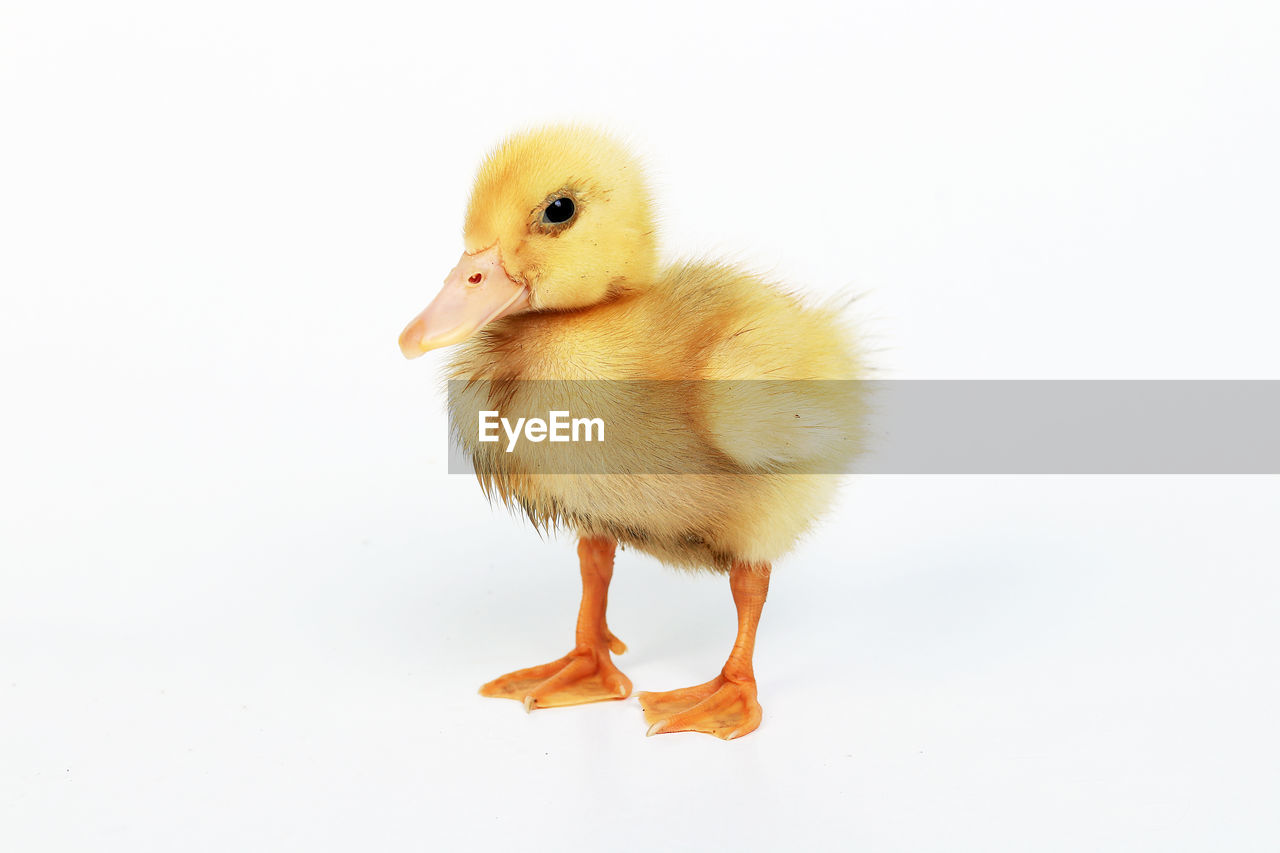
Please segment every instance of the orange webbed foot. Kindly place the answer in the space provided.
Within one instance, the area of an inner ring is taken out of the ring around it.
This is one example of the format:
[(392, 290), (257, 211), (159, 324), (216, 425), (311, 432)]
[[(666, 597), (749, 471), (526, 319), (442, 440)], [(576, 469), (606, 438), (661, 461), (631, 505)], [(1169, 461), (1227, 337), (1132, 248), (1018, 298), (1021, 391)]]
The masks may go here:
[(730, 740), (752, 732), (759, 726), (763, 712), (756, 698), (756, 684), (754, 679), (731, 680), (722, 675), (701, 685), (665, 692), (642, 692), (636, 695), (645, 711), (646, 722), (651, 723), (647, 735), (692, 731), (707, 733), (725, 740)]
[(557, 707), (628, 698), (632, 689), (631, 681), (612, 663), (610, 649), (618, 653), (625, 651), (625, 645), (610, 634), (608, 647), (597, 648), (590, 645), (580, 645), (563, 658), (549, 663), (508, 673), (484, 685), (479, 692), (486, 697), (514, 699), (523, 703), (527, 712), (537, 708)]

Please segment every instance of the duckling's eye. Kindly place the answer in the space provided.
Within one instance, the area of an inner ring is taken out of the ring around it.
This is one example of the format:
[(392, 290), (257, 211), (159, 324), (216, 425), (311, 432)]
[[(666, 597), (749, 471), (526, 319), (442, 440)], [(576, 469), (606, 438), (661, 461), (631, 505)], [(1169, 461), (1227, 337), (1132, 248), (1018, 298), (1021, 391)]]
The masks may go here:
[(575, 214), (575, 206), (573, 200), (567, 197), (560, 197), (548, 204), (543, 213), (542, 222), (549, 224), (560, 224), (568, 221)]

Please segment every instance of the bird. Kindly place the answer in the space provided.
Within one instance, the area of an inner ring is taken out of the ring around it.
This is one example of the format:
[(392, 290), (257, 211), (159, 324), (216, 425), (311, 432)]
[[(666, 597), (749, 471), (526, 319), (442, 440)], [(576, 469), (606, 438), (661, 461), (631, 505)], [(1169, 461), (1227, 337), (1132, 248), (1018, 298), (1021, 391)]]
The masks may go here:
[[(555, 661), (513, 671), (483, 685), (481, 695), (519, 701), (529, 710), (629, 698), (634, 685), (612, 659), (627, 647), (607, 626), (607, 602), (617, 548), (638, 550), (678, 569), (727, 575), (738, 619), (737, 635), (721, 672), (698, 686), (638, 693), (650, 735), (696, 731), (729, 740), (754, 732), (762, 718), (753, 663), (756, 636), (774, 565), (831, 505), (842, 473), (862, 449), (864, 351), (839, 305), (815, 302), (733, 263), (702, 258), (663, 261), (657, 235), (658, 204), (639, 157), (608, 130), (580, 124), (556, 124), (517, 131), (489, 152), (478, 171), (465, 212), (463, 253), (434, 300), (403, 329), (398, 346), (410, 360), (442, 346), (455, 348), (445, 368), (451, 430), (488, 497), (522, 513), (537, 527), (576, 535), (582, 594), (572, 651)], [(477, 420), (487, 411), (528, 418), (557, 405), (598, 418), (609, 441), (577, 444), (575, 462), (563, 462), (564, 444), (482, 440)]]

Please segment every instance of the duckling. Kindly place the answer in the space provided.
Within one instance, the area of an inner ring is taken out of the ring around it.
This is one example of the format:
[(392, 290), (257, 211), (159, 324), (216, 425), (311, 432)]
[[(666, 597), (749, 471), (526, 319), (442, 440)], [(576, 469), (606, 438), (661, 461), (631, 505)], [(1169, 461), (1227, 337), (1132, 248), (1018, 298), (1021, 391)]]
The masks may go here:
[[(651, 734), (698, 731), (729, 740), (753, 732), (762, 721), (753, 666), (754, 642), (773, 567), (831, 502), (839, 472), (859, 449), (861, 402), (852, 389), (863, 370), (861, 353), (834, 308), (815, 306), (747, 271), (716, 261), (660, 264), (651, 192), (637, 158), (616, 137), (582, 126), (552, 126), (515, 134), (490, 153), (479, 171), (465, 216), (464, 252), (436, 298), (403, 330), (398, 343), (407, 359), (447, 345), (459, 347), (445, 370), (452, 383), (449, 404), (452, 428), (487, 495), (525, 512), (537, 526), (575, 532), (583, 588), (573, 650), (556, 661), (510, 672), (482, 686), (482, 695), (521, 701), (527, 710), (628, 698), (633, 685), (612, 660), (627, 649), (605, 622), (608, 594), (617, 546), (635, 548), (675, 567), (726, 574), (738, 616), (737, 638), (719, 675), (694, 687), (638, 694)], [(612, 430), (608, 442), (590, 448), (588, 468), (556, 469), (551, 443), (485, 443), (475, 429), (479, 410), (525, 415), (543, 410), (552, 386), (576, 409), (595, 415)]]

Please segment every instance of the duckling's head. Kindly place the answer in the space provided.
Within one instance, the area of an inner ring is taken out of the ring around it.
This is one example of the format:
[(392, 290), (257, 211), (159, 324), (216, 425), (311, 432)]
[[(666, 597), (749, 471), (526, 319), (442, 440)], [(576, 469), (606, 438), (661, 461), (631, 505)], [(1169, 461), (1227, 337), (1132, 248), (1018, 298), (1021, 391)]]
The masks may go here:
[(466, 213), (463, 256), (434, 300), (400, 335), (400, 348), (411, 359), (429, 350), (458, 343), (489, 323), (522, 312), (570, 310), (592, 306), (651, 281), (658, 260), (649, 195), (639, 163), (622, 144), (604, 133), (575, 126), (554, 126), (511, 136), (487, 157), (479, 172)]

